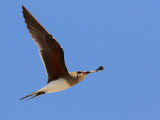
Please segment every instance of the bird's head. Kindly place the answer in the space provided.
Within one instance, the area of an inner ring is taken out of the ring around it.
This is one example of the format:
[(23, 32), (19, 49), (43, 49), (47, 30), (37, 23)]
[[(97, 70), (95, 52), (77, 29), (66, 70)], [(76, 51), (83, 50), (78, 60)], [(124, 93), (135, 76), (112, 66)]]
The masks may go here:
[(86, 76), (88, 73), (85, 71), (77, 71), (76, 74), (76, 78), (77, 78), (79, 82), (83, 80)]

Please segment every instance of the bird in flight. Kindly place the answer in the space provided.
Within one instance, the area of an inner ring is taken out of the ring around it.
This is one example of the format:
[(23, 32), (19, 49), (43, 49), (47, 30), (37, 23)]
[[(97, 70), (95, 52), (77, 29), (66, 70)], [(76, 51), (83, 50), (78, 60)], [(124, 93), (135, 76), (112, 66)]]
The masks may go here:
[(52, 35), (39, 23), (27, 9), (23, 6), (22, 5), (22, 10), (23, 16), (27, 25), (27, 27), (32, 38), (38, 46), (40, 55), (45, 66), (46, 71), (48, 75), (48, 80), (47, 85), (40, 89), (20, 99), (21, 100), (30, 97), (28, 100), (39, 96), (44, 94), (49, 93), (61, 91), (71, 87), (76, 84), (83, 80), (86, 76), (87, 75), (94, 72), (98, 72), (103, 70), (105, 69), (101, 66), (97, 69), (93, 71), (84, 71), (68, 72), (68, 71), (65, 64), (64, 57), (64, 52), (61, 46), (60, 45)]

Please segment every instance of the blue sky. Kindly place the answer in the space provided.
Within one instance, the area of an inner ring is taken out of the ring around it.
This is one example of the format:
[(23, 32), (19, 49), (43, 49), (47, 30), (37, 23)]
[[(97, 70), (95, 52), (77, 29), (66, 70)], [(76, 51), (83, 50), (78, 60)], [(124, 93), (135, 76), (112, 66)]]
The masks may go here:
[[(156, 0), (78, 0), (52, 0), (42, 1), (36, 0), (32, 1), (18, 0), (2, 0), (0, 7), (0, 31), (1, 35), (0, 46), (0, 58), (1, 83), (0, 92), (1, 90), (0, 117), (2, 119), (9, 120), (14, 119), (19, 120), (21, 119), (26, 120), (33, 119), (42, 120), (47, 119), (62, 120), (66, 119), (75, 120), (85, 120), (90, 119), (95, 120), (99, 119), (104, 120), (160, 120), (160, 72), (160, 12), (160, 1)], [(57, 93), (47, 94), (38, 98), (25, 102), (18, 99), (41, 88), (47, 83), (47, 76), (38, 52), (38, 48), (30, 36), (22, 16), (21, 5), (24, 5), (38, 20), (57, 40), (63, 48), (65, 52), (65, 59), (67, 67), (69, 71), (86, 70), (94, 70), (103, 64), (105, 71), (89, 75), (82, 82), (71, 88)]]

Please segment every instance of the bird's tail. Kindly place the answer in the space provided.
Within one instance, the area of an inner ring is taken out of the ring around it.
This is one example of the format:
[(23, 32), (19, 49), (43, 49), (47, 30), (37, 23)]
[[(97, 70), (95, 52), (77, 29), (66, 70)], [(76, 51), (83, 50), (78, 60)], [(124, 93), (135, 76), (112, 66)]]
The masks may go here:
[(40, 90), (37, 91), (32, 93), (26, 96), (21, 98), (20, 100), (27, 98), (31, 96), (33, 96), (31, 98), (24, 100), (26, 101), (34, 98), (42, 95), (46, 93), (43, 91), (38, 91)]

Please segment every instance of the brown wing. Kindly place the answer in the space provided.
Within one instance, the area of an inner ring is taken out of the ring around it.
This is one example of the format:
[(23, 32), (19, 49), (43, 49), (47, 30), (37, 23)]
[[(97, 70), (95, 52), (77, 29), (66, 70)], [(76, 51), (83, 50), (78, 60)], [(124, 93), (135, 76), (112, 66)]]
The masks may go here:
[(65, 65), (64, 58), (64, 53), (62, 48), (61, 47), (52, 35), (49, 34), (49, 33), (31, 14), (23, 5), (22, 7), (23, 11), (23, 15), (28, 28), (31, 35), (32, 39), (34, 39), (39, 48), (39, 51), (45, 66), (48, 76), (48, 84), (51, 81), (58, 79), (58, 78), (66, 76), (68, 73), (67, 69)]

